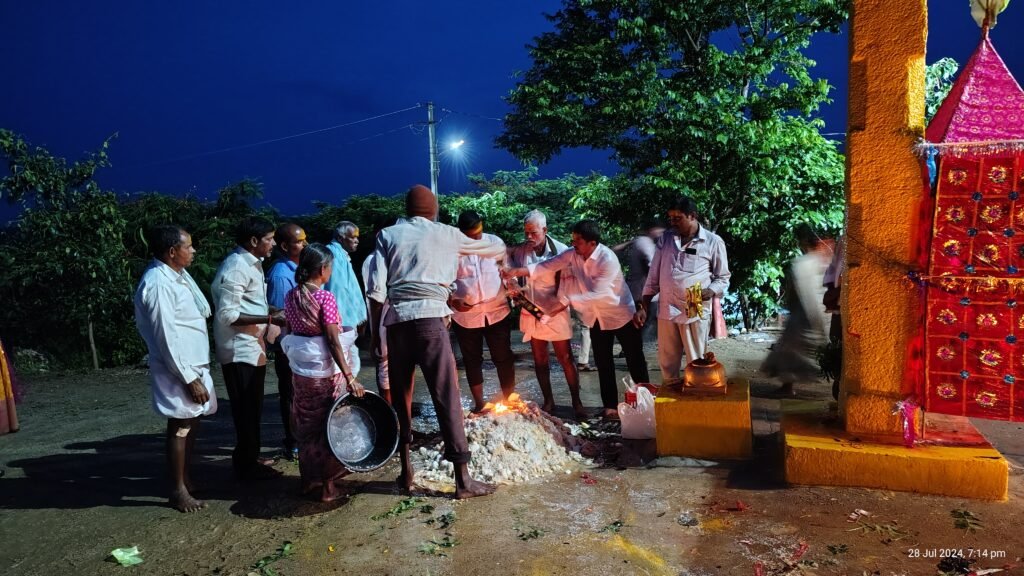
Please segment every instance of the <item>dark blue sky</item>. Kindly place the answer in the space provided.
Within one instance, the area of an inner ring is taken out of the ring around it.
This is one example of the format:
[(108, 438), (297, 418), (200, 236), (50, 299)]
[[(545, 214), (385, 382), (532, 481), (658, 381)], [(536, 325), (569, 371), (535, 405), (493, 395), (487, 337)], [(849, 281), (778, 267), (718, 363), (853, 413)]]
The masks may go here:
[[(417, 182), (429, 183), (427, 134), (417, 123), (426, 121), (426, 108), (260, 146), (237, 147), (377, 116), (433, 100), (437, 106), (439, 143), (465, 138), (467, 162), (442, 162), (440, 191), (466, 191), (465, 173), (518, 169), (520, 163), (492, 145), (506, 107), (502, 98), (514, 85), (513, 72), (531, 66), (525, 45), (551, 27), (541, 13), (558, 10), (558, 0), (508, 2), (395, 0), (380, 2), (140, 2), (136, 0), (81, 2), (37, 0), (0, 3), (0, 60), (5, 64), (0, 95), (0, 124), (69, 159), (96, 148), (110, 133), (120, 133), (110, 149), (114, 166), (99, 174), (102, 186), (122, 192), (151, 191), (208, 195), (223, 185), (251, 176), (264, 182), (267, 201), (287, 213), (308, 212), (314, 199), (336, 202), (352, 194), (394, 194)], [(930, 0), (929, 62), (948, 55), (963, 63), (977, 42), (979, 30), (970, 17), (966, 1)], [(822, 112), (830, 132), (845, 132), (847, 37), (819, 36), (810, 53), (820, 63), (815, 72), (835, 85), (835, 102)], [(1024, 76), (1024, 44), (1014, 44), (1013, 32), (1024, 28), (1024, 7), (1012, 5), (993, 32), (994, 42), (1012, 71)], [(564, 173), (614, 172), (605, 152), (572, 151), (541, 167), (541, 177), (557, 177)], [(238, 148), (218, 155), (205, 153), (228, 148)]]

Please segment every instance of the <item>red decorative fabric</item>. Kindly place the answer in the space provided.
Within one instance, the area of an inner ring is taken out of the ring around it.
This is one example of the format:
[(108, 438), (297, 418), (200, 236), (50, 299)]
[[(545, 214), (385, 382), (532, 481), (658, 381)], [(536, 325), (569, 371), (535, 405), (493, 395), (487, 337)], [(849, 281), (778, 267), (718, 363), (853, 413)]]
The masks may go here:
[(935, 206), (927, 291), (925, 360), (926, 374), (922, 396), (926, 411), (1001, 420), (1024, 421), (1024, 344), (1017, 341), (1024, 338), (1024, 222), (1024, 200), (1020, 194), (1024, 155), (976, 159), (948, 157), (941, 160)]
[(927, 128), (926, 141), (934, 143), (970, 142), (1024, 139), (1024, 93), (993, 46), (986, 31), (975, 51)]

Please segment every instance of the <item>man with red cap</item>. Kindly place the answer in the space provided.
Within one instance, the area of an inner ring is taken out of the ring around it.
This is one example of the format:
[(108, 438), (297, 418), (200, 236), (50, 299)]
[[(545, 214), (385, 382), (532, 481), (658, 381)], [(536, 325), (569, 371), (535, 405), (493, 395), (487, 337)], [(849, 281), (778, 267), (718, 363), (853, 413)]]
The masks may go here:
[(437, 199), (428, 188), (418, 184), (409, 190), (406, 197), (406, 219), (380, 231), (376, 240), (374, 268), (371, 272), (366, 295), (371, 299), (372, 325), (378, 325), (385, 299), (390, 306), (383, 320), (387, 333), (392, 404), (399, 418), (402, 472), (398, 479), (400, 487), (412, 491), (414, 472), (410, 459), (412, 394), (414, 369), (418, 364), (433, 400), (445, 446), (445, 457), (454, 464), (456, 498), (463, 499), (492, 493), (495, 487), (472, 479), (467, 468), (471, 455), (465, 433), (457, 371), (448, 333), (448, 322), (452, 312), (448, 306), (451, 288), (457, 277), (459, 255), (474, 255), (497, 259), (505, 256), (505, 244), (496, 237), (471, 238), (456, 228), (434, 222), (438, 209)]

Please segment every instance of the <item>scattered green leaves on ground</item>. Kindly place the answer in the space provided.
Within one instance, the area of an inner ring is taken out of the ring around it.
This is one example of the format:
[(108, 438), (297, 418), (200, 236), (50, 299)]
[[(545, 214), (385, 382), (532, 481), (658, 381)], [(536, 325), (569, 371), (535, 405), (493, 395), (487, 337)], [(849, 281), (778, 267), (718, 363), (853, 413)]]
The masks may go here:
[(439, 540), (435, 539), (421, 543), (417, 550), (419, 552), (426, 555), (443, 556), (447, 556), (447, 554), (442, 551), (445, 549), (452, 548), (460, 543), (448, 534)]
[(600, 532), (618, 533), (625, 524), (622, 520), (617, 520), (601, 528)]
[(278, 574), (270, 565), (280, 560), (288, 557), (292, 555), (294, 551), (293, 547), (293, 543), (289, 541), (285, 541), (274, 553), (264, 557), (254, 564), (251, 569), (261, 576), (278, 576)]
[(381, 520), (395, 517), (404, 513), (414, 508), (423, 502), (423, 499), (416, 497), (409, 497), (402, 500), (385, 513), (379, 514), (371, 517), (371, 520)]
[(451, 511), (429, 519), (424, 523), (432, 525), (436, 524), (436, 528), (443, 530), (446, 530), (452, 526), (456, 519), (456, 515), (454, 511)]
[(909, 532), (899, 527), (896, 523), (882, 524), (872, 524), (861, 521), (857, 521), (858, 526), (848, 531), (852, 532), (857, 531), (861, 531), (865, 533), (875, 533), (884, 535), (882, 542), (887, 544), (901, 540), (910, 536)]
[(983, 524), (980, 518), (969, 511), (965, 509), (953, 509), (950, 513), (954, 521), (954, 527), (972, 533), (983, 529)]
[(424, 505), (420, 507), (420, 512), (424, 514), (432, 514), (435, 508), (434, 506), (429, 504)]
[(836, 555), (845, 554), (848, 550), (847, 544), (839, 544), (837, 545), (828, 545), (827, 549), (831, 554)]
[(520, 527), (516, 528), (518, 538), (523, 541), (528, 541), (534, 539), (539, 538), (545, 534), (545, 532), (538, 528), (532, 526), (528, 529)]

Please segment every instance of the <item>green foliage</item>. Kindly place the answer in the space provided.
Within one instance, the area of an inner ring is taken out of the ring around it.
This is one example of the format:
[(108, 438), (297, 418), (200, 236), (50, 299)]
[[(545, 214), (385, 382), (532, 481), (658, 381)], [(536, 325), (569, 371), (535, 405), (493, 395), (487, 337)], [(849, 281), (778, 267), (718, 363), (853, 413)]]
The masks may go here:
[(5, 272), (0, 279), (0, 294), (5, 302), (13, 303), (0, 311), (0, 323), (11, 328), (8, 337), (15, 346), (44, 344), (43, 348), (60, 352), (59, 361), (81, 362), (89, 352), (87, 336), (90, 323), (94, 326), (97, 349), (118, 351), (104, 358), (107, 363), (125, 363), (139, 348), (138, 343), (125, 335), (124, 326), (130, 319), (132, 276), (124, 244), (128, 224), (119, 210), (118, 200), (114, 194), (100, 190), (93, 177), (96, 170), (109, 165), (106, 152), (108, 142), (104, 142), (100, 151), (70, 165), (41, 148), (31, 146), (19, 136), (7, 130), (0, 130), (0, 150), (7, 162), (9, 175), (0, 181), (0, 196), (22, 205), (22, 213), (14, 226), (5, 231), (0, 249), (0, 264)]
[(926, 71), (926, 106), (925, 110), (926, 124), (933, 118), (952, 87), (959, 65), (954, 59), (946, 57), (939, 60), (927, 66)]
[(829, 84), (810, 76), (811, 61), (803, 53), (814, 33), (836, 32), (847, 16), (847, 2), (839, 0), (727, 0), (709, 5), (705, 0), (564, 0), (562, 9), (551, 17), (555, 30), (537, 37), (529, 52), (534, 64), (507, 98), (514, 111), (506, 117), (506, 130), (497, 143), (525, 161), (547, 161), (567, 147), (610, 148), (625, 174), (590, 191), (581, 190), (573, 202), (610, 225), (633, 231), (680, 193), (691, 196), (701, 205), (709, 228), (721, 234), (729, 247), (733, 279), (731, 291), (738, 293), (748, 324), (774, 310), (779, 293), (783, 264), (795, 250), (795, 243), (779, 246), (797, 224), (807, 222), (834, 231), (842, 222), (843, 161), (835, 145), (820, 136), (821, 121), (806, 118), (828, 101)]
[(0, 277), (0, 297), (18, 304), (0, 309), (0, 323), (12, 329), (5, 336), (13, 346), (35, 348), (51, 352), (62, 366), (87, 365), (89, 356), (88, 327), (92, 322), (100, 364), (111, 366), (137, 362), (145, 353), (144, 344), (134, 329), (133, 291), (150, 257), (144, 233), (152, 224), (177, 223), (190, 232), (198, 252), (190, 272), (206, 291), (220, 261), (234, 247), (233, 229), (240, 218), (255, 212), (249, 203), (262, 196), (260, 183), (248, 179), (221, 189), (216, 202), (206, 202), (189, 195), (182, 198), (152, 193), (123, 198), (101, 189), (93, 177), (98, 169), (108, 166), (107, 141), (100, 150), (71, 165), (7, 130), (0, 130), (0, 149), (10, 174), (0, 181), (0, 195), (23, 206), (19, 218), (0, 235), (0, 264), (6, 272)]

